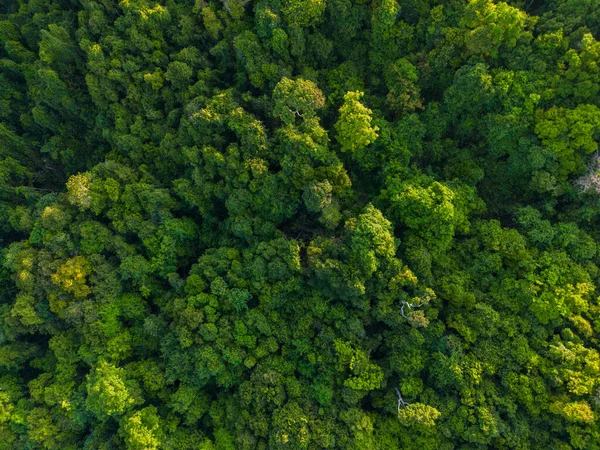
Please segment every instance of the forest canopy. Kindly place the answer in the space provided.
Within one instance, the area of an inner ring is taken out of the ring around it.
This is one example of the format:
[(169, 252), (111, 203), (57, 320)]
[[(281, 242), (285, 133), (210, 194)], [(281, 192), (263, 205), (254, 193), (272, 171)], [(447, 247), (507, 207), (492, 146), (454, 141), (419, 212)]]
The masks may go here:
[(0, 449), (169, 450), (301, 449), (410, 450), (600, 450), (600, 0), (8, 0), (0, 3)]

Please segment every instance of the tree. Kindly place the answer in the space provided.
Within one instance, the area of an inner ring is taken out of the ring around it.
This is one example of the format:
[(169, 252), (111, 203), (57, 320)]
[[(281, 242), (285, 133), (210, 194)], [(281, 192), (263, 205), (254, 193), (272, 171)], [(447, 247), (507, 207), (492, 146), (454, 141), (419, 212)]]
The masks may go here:
[(287, 22), (292, 26), (296, 25), (302, 27), (308, 27), (314, 25), (320, 21), (325, 10), (326, 2), (322, 0), (284, 0), (282, 9)]
[(503, 2), (495, 4), (489, 0), (470, 0), (461, 21), (468, 30), (465, 36), (465, 42), (468, 52), (496, 58), (500, 49), (515, 47), (519, 41), (527, 42), (533, 38), (529, 30), (536, 22), (535, 18), (529, 16), (524, 12)]
[(246, 450), (274, 448), (335, 449), (521, 449), (600, 450), (599, 251), (598, 141), (600, 137), (599, 0), (422, 1), (281, 0), (109, 1), (23, 0), (0, 5), (0, 449), (87, 449)]
[(316, 115), (316, 111), (324, 106), (325, 98), (320, 90), (312, 81), (301, 79), (294, 80), (284, 77), (277, 84), (273, 92), (273, 96), (274, 108), (273, 115), (287, 124), (295, 123), (297, 118), (301, 118), (305, 120), (312, 118)]
[[(88, 376), (87, 389), (88, 396), (86, 402), (87, 406), (96, 416), (99, 420), (105, 420), (109, 417), (114, 416), (122, 416), (136, 404), (141, 403), (138, 392), (136, 392), (136, 386), (129, 382), (126, 378), (124, 369), (120, 368), (101, 360), (93, 372)], [(136, 420), (141, 421), (141, 416), (133, 415), (139, 419), (133, 419), (132, 427)]]
[(161, 441), (158, 436), (160, 430), (159, 419), (157, 415), (157, 408), (150, 406), (132, 414), (124, 421), (123, 432), (125, 441), (128, 449), (135, 450), (151, 450), (160, 448)]
[(360, 103), (360, 99), (363, 97), (364, 93), (355, 91), (346, 93), (343, 104), (339, 110), (339, 117), (335, 125), (337, 133), (337, 138), (342, 152), (350, 152), (355, 159), (360, 160), (366, 147), (377, 139), (379, 128), (371, 125), (372, 117), (371, 118), (372, 111)]
[(554, 107), (546, 111), (538, 110), (536, 114), (535, 132), (542, 143), (549, 151), (544, 165), (559, 181), (563, 181), (571, 173), (580, 171), (583, 167), (583, 155), (594, 153), (598, 146), (595, 140), (600, 130), (600, 110), (594, 105), (587, 105), (583, 104), (572, 110)]

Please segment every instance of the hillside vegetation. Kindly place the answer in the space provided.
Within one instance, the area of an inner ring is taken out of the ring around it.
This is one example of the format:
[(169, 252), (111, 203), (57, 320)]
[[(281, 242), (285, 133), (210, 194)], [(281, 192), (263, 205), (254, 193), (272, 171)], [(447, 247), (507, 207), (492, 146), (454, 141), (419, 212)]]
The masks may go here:
[(178, 0), (13, 0), (0, 3), (0, 449), (5, 450), (248, 450), (252, 449), (447, 450), (600, 450), (600, 408), (600, 0)]

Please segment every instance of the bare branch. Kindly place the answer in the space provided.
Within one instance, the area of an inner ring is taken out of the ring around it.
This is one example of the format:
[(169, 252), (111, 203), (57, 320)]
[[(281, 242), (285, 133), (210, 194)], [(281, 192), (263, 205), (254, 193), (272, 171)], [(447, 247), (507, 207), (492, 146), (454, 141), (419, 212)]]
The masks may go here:
[(595, 194), (600, 194), (600, 154), (596, 152), (589, 162), (587, 166), (588, 173), (582, 176), (575, 181), (575, 185), (580, 188), (583, 192), (587, 192), (591, 191), (597, 193)]
[(398, 411), (399, 412), (401, 408), (403, 408), (410, 405), (408, 404), (410, 403), (405, 402), (402, 398), (401, 394), (398, 388), (396, 387), (395, 386), (395, 390), (398, 397), (398, 401), (397, 405)]
[(402, 301), (401, 310), (401, 314), (404, 318), (408, 319), (404, 311), (404, 307), (407, 307), (411, 309), (415, 308), (419, 308), (428, 304), (431, 300), (431, 295), (428, 295), (424, 297), (417, 297), (413, 299), (412, 298), (413, 303), (408, 302), (404, 300)]

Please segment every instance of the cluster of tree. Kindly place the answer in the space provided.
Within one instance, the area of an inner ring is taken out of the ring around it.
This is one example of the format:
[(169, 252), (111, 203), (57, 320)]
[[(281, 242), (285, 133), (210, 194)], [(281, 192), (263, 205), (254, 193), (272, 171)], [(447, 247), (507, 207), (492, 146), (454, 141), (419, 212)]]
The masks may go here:
[(291, 449), (515, 449), (600, 450), (600, 163), (600, 0), (256, 0), (18, 0), (0, 4), (0, 449), (176, 450)]

